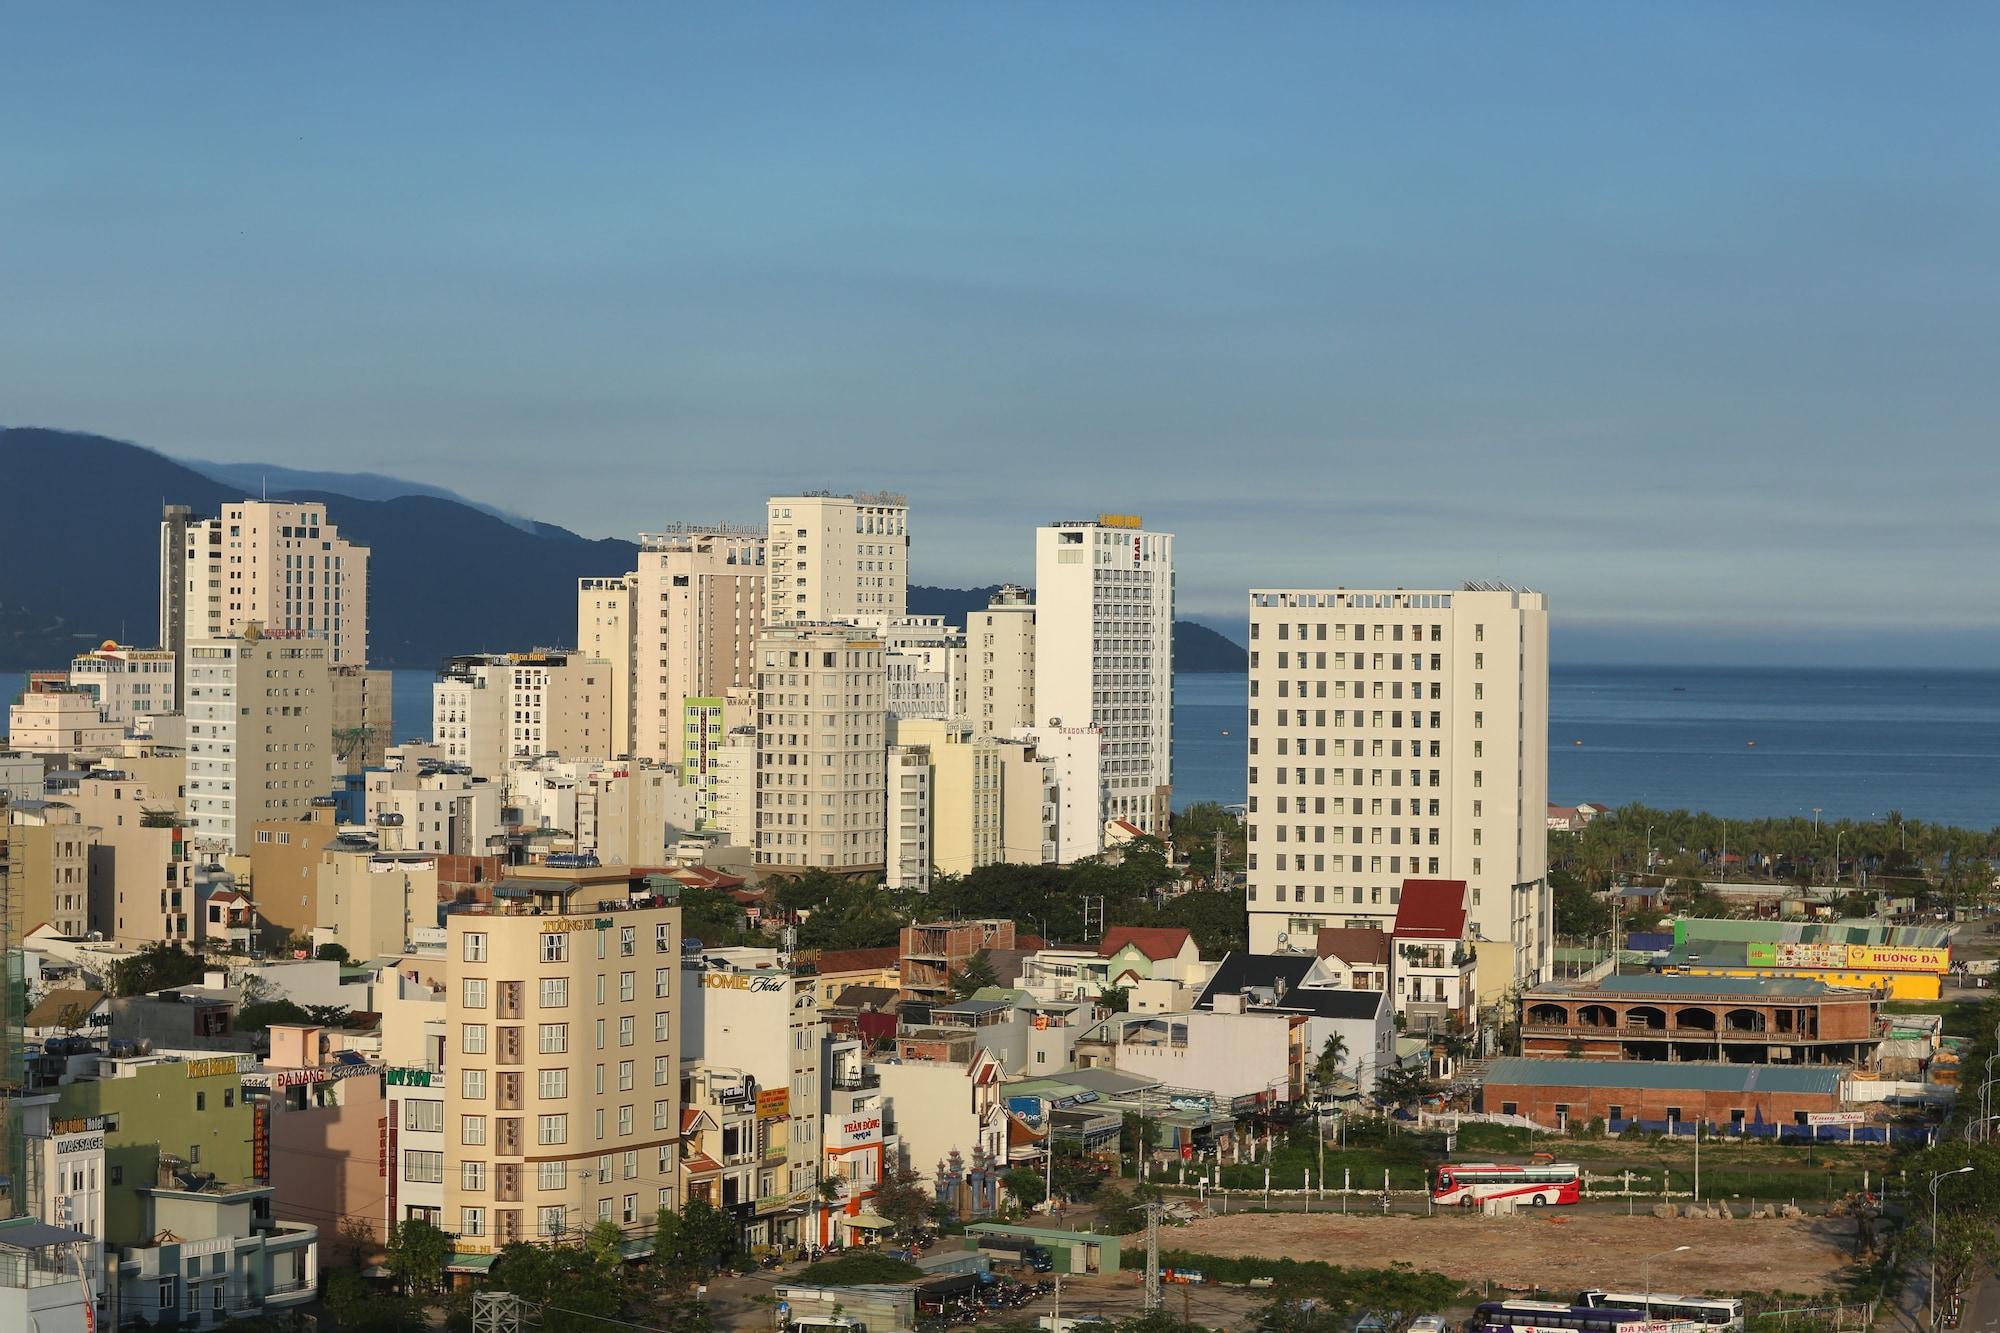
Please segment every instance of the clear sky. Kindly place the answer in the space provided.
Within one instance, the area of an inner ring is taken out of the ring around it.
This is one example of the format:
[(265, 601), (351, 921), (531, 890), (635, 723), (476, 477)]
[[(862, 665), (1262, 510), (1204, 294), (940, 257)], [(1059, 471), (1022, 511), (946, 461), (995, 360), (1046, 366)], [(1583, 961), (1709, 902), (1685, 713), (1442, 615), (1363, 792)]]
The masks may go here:
[(894, 487), (912, 495), (916, 579), (956, 585), (1028, 576), (1033, 523), (1111, 508), (1179, 533), (1183, 612), (1233, 623), (1248, 585), (1424, 585), (1493, 577), (1547, 589), (1566, 645), (1581, 655), (1952, 664), (1990, 661), (2000, 620), (1996, 238), (2000, 238), (2000, 9), (1966, 5), (1592, 4), (661, 4), (21, 5), (9, 11), (0, 138), (0, 422), (97, 430), (178, 455), (408, 475), (599, 536), (685, 519), (756, 517), (768, 490)]

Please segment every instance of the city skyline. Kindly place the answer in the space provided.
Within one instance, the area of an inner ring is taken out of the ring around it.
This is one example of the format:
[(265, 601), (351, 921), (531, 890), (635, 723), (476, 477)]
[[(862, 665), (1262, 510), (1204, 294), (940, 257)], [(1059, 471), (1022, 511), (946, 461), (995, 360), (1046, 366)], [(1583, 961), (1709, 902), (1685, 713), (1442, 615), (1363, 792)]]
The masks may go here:
[(1862, 10), (1444, 13), (1297, 12), (1248, 26), (1203, 9), (1102, 6), (1029, 25), (1000, 12), (611, 11), (565, 27), (529, 8), (505, 9), (473, 36), (436, 13), (384, 18), (131, 14), (113, 30), (59, 11), (22, 16), (21, 39), (52, 54), (0, 90), (0, 123), (36, 124), (4, 190), (16, 242), (0, 265), (17, 318), (0, 329), (0, 394), (8, 421), (104, 432), (179, 456), (393, 473), (598, 536), (628, 536), (679, 516), (750, 518), (766, 496), (804, 485), (903, 489), (922, 513), (912, 560), (923, 582), (953, 586), (1026, 578), (1022, 530), (1105, 506), (1129, 509), (1182, 539), (1182, 613), (1240, 633), (1243, 588), (1503, 580), (1552, 593), (1559, 660), (1685, 659), (1972, 665), (1991, 655), (1995, 598), (1975, 572), (2000, 545), (1980, 498), (1995, 469), (1981, 429), (1997, 407), (1980, 355), (2000, 184), (1972, 129), (1994, 109), (1967, 12), (1895, 23)]

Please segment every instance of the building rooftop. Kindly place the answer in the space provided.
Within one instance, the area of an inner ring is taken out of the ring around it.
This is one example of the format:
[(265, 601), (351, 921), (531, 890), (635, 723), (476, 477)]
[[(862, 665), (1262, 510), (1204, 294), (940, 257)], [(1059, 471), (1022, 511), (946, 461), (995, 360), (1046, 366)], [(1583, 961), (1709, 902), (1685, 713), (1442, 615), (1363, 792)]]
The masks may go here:
[(1321, 958), (1335, 957), (1350, 965), (1386, 965), (1390, 960), (1391, 935), (1379, 929), (1356, 927), (1323, 927), (1317, 932), (1316, 951)]
[(1527, 992), (1527, 998), (1543, 998), (1593, 996), (1663, 996), (1680, 997), (1702, 995), (1785, 998), (1865, 997), (1871, 993), (1865, 989), (1836, 987), (1812, 978), (1776, 977), (1714, 977), (1661, 974), (1621, 974), (1590, 982), (1547, 982)]
[(1136, 948), (1149, 959), (1156, 962), (1177, 956), (1189, 940), (1192, 932), (1184, 928), (1113, 926), (1105, 933), (1097, 949), (1098, 957), (1110, 958), (1128, 945)]
[(1840, 1088), (1841, 1072), (1838, 1068), (1701, 1062), (1602, 1061), (1582, 1059), (1505, 1057), (1495, 1060), (1483, 1075), (1487, 1086), (1529, 1086), (1729, 1092), (1761, 1092), (1836, 1095)]
[(1406, 879), (1403, 884), (1392, 934), (1399, 938), (1435, 939), (1456, 941), (1465, 938), (1467, 918), (1466, 906), (1467, 884), (1463, 880)]

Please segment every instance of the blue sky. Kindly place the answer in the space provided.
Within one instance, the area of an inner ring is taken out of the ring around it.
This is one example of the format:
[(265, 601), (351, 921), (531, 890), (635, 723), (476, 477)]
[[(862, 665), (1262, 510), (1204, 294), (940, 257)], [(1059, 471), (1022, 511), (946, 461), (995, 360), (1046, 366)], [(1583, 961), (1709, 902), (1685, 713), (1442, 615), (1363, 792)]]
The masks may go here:
[(1179, 534), (1183, 611), (1229, 623), (1250, 585), (1420, 585), (1499, 577), (1549, 590), (1563, 646), (1581, 656), (1956, 664), (1990, 661), (2000, 609), (1994, 236), (2000, 235), (1994, 10), (1952, 5), (1097, 5), (39, 6), (13, 12), (0, 106), (0, 422), (95, 429), (180, 455), (403, 474), (602, 536), (684, 519), (753, 517), (770, 489), (895, 487), (912, 494), (916, 577), (939, 584), (1026, 577), (1034, 522), (1102, 509), (1137, 512)]

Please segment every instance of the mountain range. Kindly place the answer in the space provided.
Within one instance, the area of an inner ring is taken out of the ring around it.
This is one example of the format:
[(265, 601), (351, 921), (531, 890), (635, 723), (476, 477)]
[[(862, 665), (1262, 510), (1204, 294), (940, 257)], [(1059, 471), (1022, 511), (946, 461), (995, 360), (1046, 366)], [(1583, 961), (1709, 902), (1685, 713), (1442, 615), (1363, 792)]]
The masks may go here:
[[(577, 578), (618, 574), (635, 567), (636, 543), (591, 538), (422, 485), (376, 474), (307, 472), (258, 464), (185, 463), (137, 445), (76, 431), (0, 427), (0, 477), (6, 479), (6, 519), (0, 522), (0, 670), (55, 669), (106, 638), (149, 646), (157, 639), (158, 526), (163, 503), (187, 504), (200, 517), (247, 496), (323, 501), (342, 536), (370, 547), (369, 636), (371, 666), (431, 668), (452, 654), (568, 644), (574, 637)], [(1176, 666), (1181, 671), (1243, 671), (1244, 649), (1206, 626), (1182, 620), (1175, 625)], [(966, 612), (984, 607), (993, 588), (955, 589), (910, 585), (910, 614), (939, 614), (962, 626)]]

